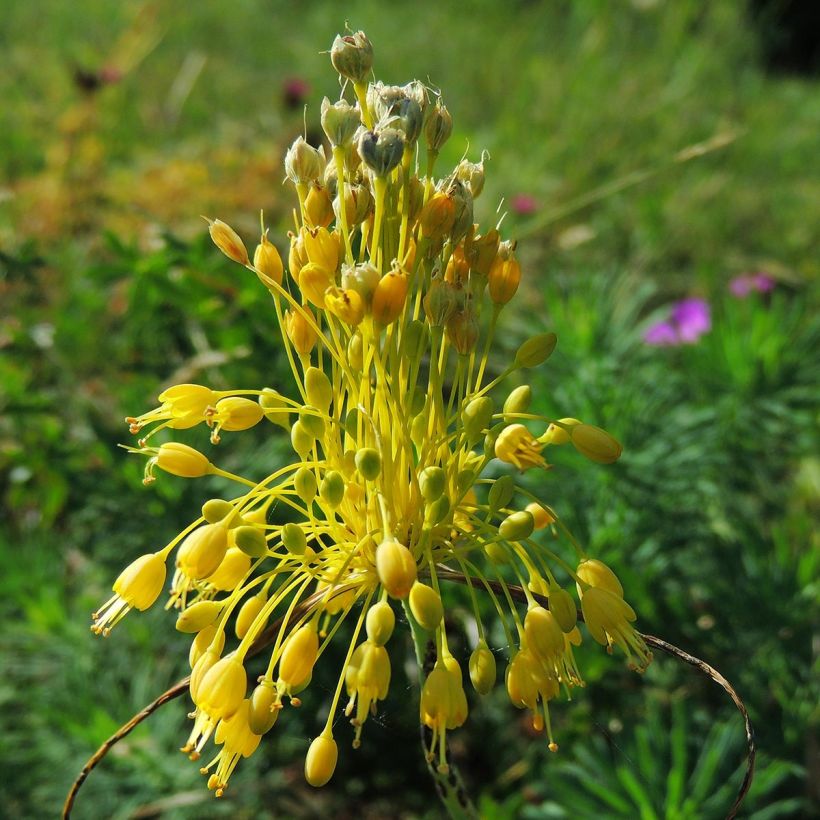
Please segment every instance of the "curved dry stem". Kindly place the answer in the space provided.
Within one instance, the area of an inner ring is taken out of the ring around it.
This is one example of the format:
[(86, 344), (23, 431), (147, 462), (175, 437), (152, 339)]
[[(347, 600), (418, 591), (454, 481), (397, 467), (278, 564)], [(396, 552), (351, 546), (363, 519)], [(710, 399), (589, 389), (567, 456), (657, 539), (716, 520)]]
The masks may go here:
[[(756, 754), (756, 745), (752, 723), (747, 709), (742, 699), (727, 679), (709, 664), (674, 645), (655, 636), (639, 633), (647, 644), (695, 668), (723, 689), (729, 696), (743, 718), (747, 744), (746, 772), (733, 804), (727, 814), (728, 820), (734, 819), (752, 784)], [(63, 807), (62, 820), (69, 820), (79, 790), (89, 775), (100, 763), (112, 747), (162, 706), (182, 695), (188, 688), (190, 678), (186, 677), (175, 684), (137, 713), (104, 742), (85, 764), (70, 788)], [(254, 643), (248, 653), (248, 658), (258, 654), (272, 643), (285, 618), (281, 618), (263, 631)], [(320, 601), (325, 593), (320, 591), (307, 599), (294, 609), (290, 621), (297, 620)], [(438, 579), (467, 585), (468, 579), (463, 574), (438, 566), (436, 570)], [(521, 586), (506, 584), (507, 588), (513, 598), (525, 602), (527, 597)], [(488, 579), (488, 585), (496, 591), (501, 592), (501, 584)], [(548, 599), (534, 593), (533, 597), (543, 605), (548, 607)], [(340, 588), (339, 595), (348, 589)], [(580, 611), (577, 616), (582, 620)]]

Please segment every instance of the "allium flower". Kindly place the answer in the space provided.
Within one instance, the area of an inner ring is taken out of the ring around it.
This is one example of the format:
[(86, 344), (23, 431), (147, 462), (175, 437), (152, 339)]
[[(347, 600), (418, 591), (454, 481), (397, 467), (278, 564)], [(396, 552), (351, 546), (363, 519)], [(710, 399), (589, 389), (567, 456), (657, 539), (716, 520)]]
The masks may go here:
[[(339, 754), (333, 728), (341, 708), (351, 718), (353, 747), (359, 746), (370, 714), (390, 703), (390, 641), (400, 603), (416, 637), (427, 635), (435, 657), (420, 686), (420, 720), (429, 732), (428, 761), (447, 773), (447, 736), (469, 718), (463, 664), (449, 649), (444, 582), (455, 573), (469, 584), (479, 639), (467, 665), (473, 689), (484, 695), (496, 685), (496, 658), (489, 646), (477, 591), (491, 595), (508, 639), (507, 690), (514, 705), (531, 710), (536, 730), (546, 729), (550, 749), (555, 749), (547, 704), (583, 682), (571, 649), (581, 641), (575, 599), (557, 578), (576, 585), (596, 641), (620, 647), (638, 669), (650, 661), (614, 572), (585, 554), (551, 507), (514, 483), (519, 471), (547, 469), (545, 448), (570, 444), (590, 460), (607, 464), (619, 458), (622, 446), (604, 430), (571, 417), (554, 420), (529, 412), (532, 391), (524, 384), (500, 393), (504, 378), (541, 365), (555, 349), (555, 334), (542, 333), (524, 342), (506, 364), (493, 358), (493, 336), (502, 310), (517, 292), (522, 273), (511, 242), (501, 242), (496, 225), (483, 230), (473, 223), (473, 200), (482, 190), (484, 167), (461, 165), (435, 178), (436, 157), (453, 124), (439, 97), (419, 83), (367, 88), (373, 49), (363, 32), (334, 42), (332, 64), (352, 82), (359, 106), (324, 104), (326, 126), (339, 137), (326, 168), (325, 156), (299, 138), (285, 159), (299, 202), (297, 231), (291, 237), (287, 269), (265, 230), (252, 257), (236, 232), (219, 219), (209, 224), (214, 243), (229, 259), (255, 274), (270, 296), (294, 384), (218, 391), (199, 384), (177, 385), (161, 393), (159, 406), (127, 421), (147, 461), (146, 484), (162, 473), (189, 479), (211, 474), (228, 478), (236, 488), (231, 497), (204, 499), (202, 513), (161, 549), (137, 559), (120, 575), (93, 628), (106, 635), (130, 608), (147, 609), (162, 591), (168, 558), (174, 561), (168, 608), (178, 610), (177, 630), (194, 636), (189, 655), (194, 724), (183, 750), (196, 760), (212, 738), (219, 750), (202, 770), (216, 796), (222, 795), (239, 760), (252, 754), (287, 706), (324, 706), (325, 693), (311, 690), (313, 672), (331, 641), (348, 633), (348, 645), (324, 723), (306, 754), (305, 779), (316, 787), (331, 779)], [(181, 432), (199, 424), (210, 427), (211, 454), (240, 432), (269, 422), (288, 431), (294, 455), (260, 480), (226, 472), (213, 463), (220, 460), (176, 440), (149, 447), (146, 441), (159, 430)], [(708, 329), (708, 315), (692, 300), (676, 308), (674, 320), (683, 339)], [(253, 646), (270, 646), (267, 668), (258, 680), (249, 682), (244, 663)], [(518, 583), (527, 599), (526, 613), (518, 610), (507, 586)], [(424, 135), (427, 175), (419, 178), (416, 143)], [(359, 139), (348, 141), (350, 115), (362, 118)], [(331, 210), (310, 199), (319, 188), (333, 198)], [(346, 120), (341, 129), (328, 119), (331, 108)], [(259, 638), (276, 621), (270, 645)], [(564, 539), (538, 540), (545, 530)]]
[(774, 289), (776, 283), (774, 279), (763, 272), (757, 273), (744, 274), (734, 277), (729, 283), (729, 289), (731, 294), (737, 298), (743, 299), (747, 297), (752, 293), (767, 293)]
[(652, 324), (645, 332), (643, 338), (647, 344), (655, 346), (676, 346), (682, 344), (691, 344), (697, 342), (699, 338), (711, 329), (711, 313), (709, 303), (703, 299), (695, 298), (689, 298), (673, 304), (668, 319)]

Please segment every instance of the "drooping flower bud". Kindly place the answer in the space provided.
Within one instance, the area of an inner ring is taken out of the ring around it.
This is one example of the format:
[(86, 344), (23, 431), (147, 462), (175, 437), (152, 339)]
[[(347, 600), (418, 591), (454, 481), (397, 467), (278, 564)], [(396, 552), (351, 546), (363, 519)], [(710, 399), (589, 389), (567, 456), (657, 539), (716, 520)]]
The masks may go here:
[(305, 779), (313, 787), (322, 787), (332, 778), (338, 759), (338, 747), (330, 732), (327, 728), (323, 733), (314, 739), (309, 748), (305, 762)]
[(198, 580), (206, 578), (214, 572), (222, 561), (228, 548), (228, 528), (220, 522), (199, 527), (189, 534), (179, 547), (176, 560), (176, 565), (185, 575), (194, 580)]
[(421, 626), (428, 631), (433, 631), (440, 625), (443, 615), (443, 608), (440, 595), (431, 587), (420, 582), (416, 581), (411, 588), (409, 595), (409, 603), (412, 614)]
[(478, 694), (485, 695), (491, 691), (495, 684), (497, 674), (495, 657), (483, 638), (471, 655), (469, 661), (469, 673), (472, 684)]
[(593, 461), (603, 464), (610, 464), (618, 460), (623, 450), (622, 445), (612, 436), (604, 430), (595, 426), (581, 423), (573, 426), (569, 432), (571, 444), (583, 455)]
[(366, 615), (366, 630), (368, 639), (378, 645), (383, 646), (390, 638), (393, 632), (395, 624), (395, 615), (391, 606), (387, 601), (381, 601), (371, 606)]
[(394, 538), (387, 538), (378, 547), (376, 551), (376, 569), (380, 582), (391, 596), (395, 598), (404, 598), (408, 596), (417, 576), (417, 568), (416, 563), (409, 549)]
[(211, 465), (207, 458), (201, 453), (190, 446), (177, 442), (168, 442), (161, 445), (157, 453), (155, 463), (157, 467), (173, 475), (189, 478), (203, 477), (211, 472)]

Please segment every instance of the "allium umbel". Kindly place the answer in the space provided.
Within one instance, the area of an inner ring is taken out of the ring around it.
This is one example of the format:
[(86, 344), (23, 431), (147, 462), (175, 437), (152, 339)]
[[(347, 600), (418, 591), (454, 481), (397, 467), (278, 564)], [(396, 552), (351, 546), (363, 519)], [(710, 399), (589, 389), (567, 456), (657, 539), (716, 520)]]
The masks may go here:
[[(370, 41), (362, 32), (335, 39), (330, 59), (342, 78), (342, 101), (322, 104), (322, 125), (331, 143), (329, 156), (298, 138), (284, 160), (300, 204), (286, 264), (264, 227), (252, 261), (240, 236), (221, 220), (209, 221), (211, 237), (225, 255), (257, 276), (270, 295), (294, 385), (218, 391), (196, 384), (180, 384), (161, 393), (159, 407), (127, 421), (147, 459), (146, 484), (163, 472), (184, 478), (218, 474), (234, 483), (236, 496), (203, 500), (202, 514), (162, 549), (132, 561), (114, 585), (114, 595), (95, 616), (94, 631), (106, 634), (132, 608), (147, 609), (162, 591), (168, 558), (173, 560), (168, 608), (178, 610), (177, 629), (194, 636), (190, 654), (193, 729), (182, 750), (196, 760), (212, 738), (217, 748), (202, 770), (216, 796), (222, 795), (239, 760), (250, 755), (284, 709), (304, 703), (319, 710), (326, 694), (309, 686), (330, 639), (350, 636), (326, 719), (306, 755), (307, 782), (319, 787), (332, 778), (339, 754), (333, 730), (341, 709), (351, 718), (353, 746), (359, 746), (369, 714), (397, 706), (390, 698), (391, 647), (398, 605), (417, 636), (427, 634), (435, 655), (420, 684), (420, 719), (429, 731), (429, 763), (447, 772), (447, 736), (469, 717), (465, 681), (481, 696), (497, 685), (496, 661), (506, 656), (506, 688), (514, 705), (531, 711), (535, 730), (546, 730), (550, 748), (555, 750), (548, 704), (583, 683), (571, 651), (582, 639), (576, 620), (579, 603), (594, 641), (624, 650), (632, 666), (642, 670), (652, 657), (631, 624), (635, 617), (612, 570), (587, 555), (550, 506), (514, 481), (524, 471), (546, 471), (549, 448), (569, 444), (586, 457), (606, 465), (620, 457), (621, 445), (602, 429), (572, 418), (548, 419), (530, 411), (533, 391), (520, 383), (501, 388), (505, 378), (542, 365), (555, 348), (555, 336), (546, 332), (524, 342), (508, 363), (494, 356), (493, 335), (500, 315), (527, 277), (510, 242), (501, 242), (497, 227), (473, 224), (473, 200), (483, 192), (485, 157), (435, 176), (437, 157), (453, 126), (439, 93), (417, 82), (401, 87), (367, 83), (374, 55)], [(214, 463), (234, 434), (269, 422), (289, 431), (294, 456), (260, 481), (224, 471)], [(461, 613), (448, 611), (446, 583), (456, 574), (469, 585), (478, 641), (469, 659), (451, 653), (447, 633)], [(179, 432), (200, 424), (211, 428), (208, 456), (177, 440), (149, 448), (147, 440), (159, 430)], [(248, 678), (244, 662), (268, 625), (277, 623), (266, 669), (257, 681)], [(495, 653), (490, 646), (478, 594), (492, 595), (508, 640)], [(519, 584), (528, 600), (525, 612), (515, 605), (506, 585)]]

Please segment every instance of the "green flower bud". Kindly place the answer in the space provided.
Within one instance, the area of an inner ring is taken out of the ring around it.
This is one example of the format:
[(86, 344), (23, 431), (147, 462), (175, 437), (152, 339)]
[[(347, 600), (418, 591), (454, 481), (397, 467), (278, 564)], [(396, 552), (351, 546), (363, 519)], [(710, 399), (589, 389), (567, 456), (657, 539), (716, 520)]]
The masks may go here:
[(263, 682), (254, 688), (250, 701), (250, 707), (248, 713), (248, 726), (255, 735), (263, 735), (269, 731), (275, 723), (281, 710), (282, 709), (273, 707), (276, 702), (276, 691), (273, 685)]
[(411, 439), (418, 449), (421, 450), (426, 439), (429, 420), (428, 416), (423, 410), (411, 420), (410, 430)]
[(499, 534), (504, 540), (511, 541), (518, 541), (529, 537), (532, 533), (534, 529), (534, 520), (532, 514), (526, 511), (518, 511), (507, 516), (501, 523), (498, 530)]
[(419, 320), (414, 320), (408, 323), (404, 331), (402, 343), (404, 350), (404, 354), (410, 361), (419, 361), (423, 356), (429, 342), (429, 333), (427, 324)]
[(524, 342), (519, 348), (516, 354), (514, 362), (516, 367), (521, 368), (529, 368), (538, 366), (548, 359), (556, 347), (557, 341), (557, 336), (553, 333), (544, 333), (533, 337)]
[(471, 445), (479, 440), (491, 422), (494, 406), (492, 399), (486, 396), (481, 396), (470, 401), (461, 412), (462, 425), (468, 441)]
[(505, 421), (514, 421), (509, 415), (516, 414), (522, 414), (527, 412), (530, 406), (532, 398), (532, 388), (528, 385), (520, 385), (511, 392), (504, 403), (503, 407), (504, 417)]
[(324, 436), (325, 430), (325, 421), (319, 414), (318, 408), (310, 405), (304, 405), (299, 411), (299, 420), (296, 424), (301, 424), (302, 428), (314, 439), (320, 439)]
[(294, 475), (294, 487), (299, 498), (308, 506), (312, 503), (317, 493), (317, 482), (314, 473), (310, 468), (303, 466), (298, 469)]
[(432, 502), (441, 497), (444, 491), (446, 482), (446, 472), (439, 466), (427, 466), (419, 475), (419, 483), (422, 496), (427, 502)]
[(209, 524), (217, 523), (224, 520), (227, 516), (232, 514), (234, 510), (234, 506), (229, 502), (222, 499), (214, 498), (206, 501), (202, 506), (202, 516)]
[(411, 416), (417, 416), (424, 412), (426, 401), (426, 394), (423, 388), (417, 386), (414, 390), (410, 402), (410, 412)]
[(247, 555), (253, 558), (257, 558), (267, 554), (267, 542), (264, 531), (260, 528), (255, 526), (240, 526), (234, 530), (234, 541), (237, 547)]
[(470, 468), (460, 470), (456, 478), (456, 486), (459, 494), (464, 494), (473, 486), (477, 477), (477, 474), (475, 470)]
[(337, 35), (331, 47), (330, 54), (332, 64), (339, 74), (355, 83), (361, 83), (365, 81), (373, 65), (373, 45), (362, 30), (345, 36)]
[(289, 552), (294, 555), (304, 555), (307, 545), (305, 533), (299, 525), (294, 523), (288, 523), (283, 525), (280, 532), (282, 543)]
[(360, 416), (360, 412), (357, 407), (353, 407), (346, 413), (344, 424), (344, 428), (348, 435), (349, 435), (355, 439), (358, 434), (358, 425)]
[(425, 522), (432, 527), (440, 523), (446, 518), (450, 511), (451, 506), (449, 498), (444, 494), (436, 500), (427, 505), (425, 512)]
[(315, 367), (309, 367), (305, 374), (305, 388), (307, 397), (309, 404), (321, 410), (323, 414), (328, 414), (332, 399), (333, 393), (332, 387), (329, 379), (323, 370)]
[(355, 455), (355, 465), (361, 475), (365, 480), (374, 481), (379, 475), (381, 471), (381, 455), (375, 448), (360, 448)]
[(357, 372), (361, 371), (363, 367), (363, 340), (361, 335), (358, 331), (351, 336), (347, 346), (347, 353), (348, 361), (352, 369)]
[(622, 445), (612, 436), (604, 430), (598, 427), (582, 423), (572, 427), (569, 432), (571, 443), (581, 454), (593, 461), (604, 464), (611, 464), (619, 458), (622, 452)]
[(363, 161), (374, 173), (378, 177), (385, 177), (400, 163), (404, 149), (404, 141), (400, 132), (392, 128), (385, 128), (378, 132), (372, 131), (364, 131), (359, 138), (358, 145), (358, 151)]
[(314, 445), (315, 436), (310, 433), (307, 427), (303, 424), (302, 420), (298, 420), (293, 425), (291, 429), (291, 442), (294, 449), (302, 459), (307, 457)]
[(321, 125), (331, 145), (345, 147), (350, 143), (361, 122), (360, 113), (357, 107), (342, 99), (333, 103), (326, 97), (322, 101), (320, 112)]
[(341, 473), (335, 470), (331, 470), (326, 473), (321, 482), (319, 488), (319, 494), (321, 499), (330, 507), (334, 509), (339, 506), (343, 498), (345, 490), (345, 484), (344, 479)]
[(290, 429), (290, 414), (288, 411), (288, 404), (280, 394), (275, 390), (271, 388), (264, 388), (261, 393), (258, 399), (260, 405), (265, 413), (265, 417), (271, 422), (280, 426), (287, 430)]
[(513, 477), (509, 475), (504, 475), (495, 480), (490, 489), (488, 495), (488, 505), (491, 512), (495, 513), (509, 505), (513, 498), (515, 487), (515, 483)]

